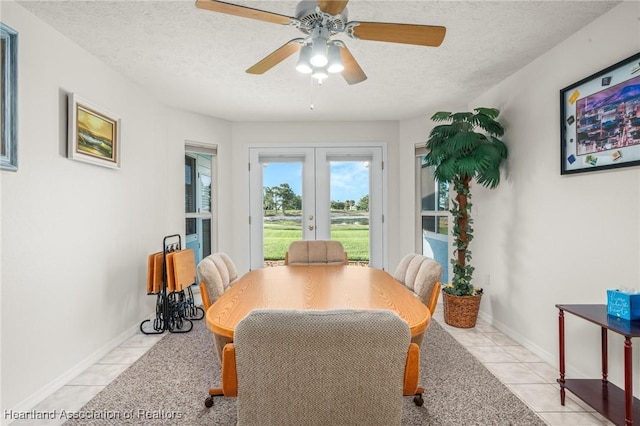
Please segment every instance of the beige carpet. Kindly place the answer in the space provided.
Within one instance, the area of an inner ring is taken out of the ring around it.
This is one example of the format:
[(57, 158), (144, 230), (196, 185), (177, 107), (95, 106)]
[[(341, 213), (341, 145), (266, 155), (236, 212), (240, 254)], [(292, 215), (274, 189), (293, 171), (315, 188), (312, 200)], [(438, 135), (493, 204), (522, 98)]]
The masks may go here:
[[(212, 338), (203, 321), (195, 321), (193, 331), (185, 334), (168, 334), (136, 362), (80, 410), (80, 414), (87, 413), (101, 418), (68, 421), (65, 425), (108, 425), (121, 424), (144, 425), (168, 424), (173, 425), (221, 425), (230, 426), (236, 424), (236, 407), (234, 398), (216, 397), (213, 408), (205, 408), (204, 403), (209, 386), (219, 384), (219, 363), (215, 354)], [(405, 397), (403, 412), (403, 425), (461, 426), (474, 425), (500, 425), (545, 426), (544, 422), (497, 379), (463, 347), (434, 321), (428, 330), (422, 347), (421, 360), (421, 383), (425, 388), (423, 407), (415, 406), (411, 397)]]

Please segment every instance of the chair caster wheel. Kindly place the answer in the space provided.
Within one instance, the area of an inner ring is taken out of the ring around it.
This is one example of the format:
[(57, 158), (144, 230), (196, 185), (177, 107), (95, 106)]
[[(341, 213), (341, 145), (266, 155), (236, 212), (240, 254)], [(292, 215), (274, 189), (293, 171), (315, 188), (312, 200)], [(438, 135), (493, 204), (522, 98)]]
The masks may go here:
[(421, 395), (416, 395), (413, 400), (416, 406), (422, 406), (424, 403), (424, 401)]
[(214, 404), (213, 396), (209, 396), (205, 401), (205, 407), (209, 408), (213, 406)]

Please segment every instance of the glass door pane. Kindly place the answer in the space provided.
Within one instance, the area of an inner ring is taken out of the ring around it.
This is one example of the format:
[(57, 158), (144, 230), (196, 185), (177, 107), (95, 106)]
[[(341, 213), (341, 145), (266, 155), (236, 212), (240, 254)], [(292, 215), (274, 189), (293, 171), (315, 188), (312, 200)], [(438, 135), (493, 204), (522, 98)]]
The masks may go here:
[(290, 242), (303, 239), (302, 222), (302, 176), (303, 162), (266, 162), (262, 163), (263, 178), (263, 253), (265, 266), (272, 266), (284, 263), (285, 254), (288, 249)]
[(340, 241), (348, 254), (350, 262), (367, 265), (369, 264), (369, 184), (370, 180), (369, 169), (369, 161), (330, 161), (329, 171), (330, 175), (330, 215), (331, 219), (330, 232), (330, 239)]
[(315, 239), (314, 155), (313, 148), (249, 148), (250, 162), (249, 172), (250, 188), (250, 241), (251, 269), (257, 269), (266, 266), (282, 264), (290, 243), (295, 240), (308, 240)]

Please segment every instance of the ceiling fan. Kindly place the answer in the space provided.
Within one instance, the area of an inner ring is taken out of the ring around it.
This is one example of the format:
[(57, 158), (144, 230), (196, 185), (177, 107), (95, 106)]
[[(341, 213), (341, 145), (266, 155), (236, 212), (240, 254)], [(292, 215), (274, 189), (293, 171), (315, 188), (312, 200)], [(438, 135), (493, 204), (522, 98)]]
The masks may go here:
[(304, 37), (292, 39), (245, 71), (252, 74), (262, 74), (295, 53), (301, 52), (296, 67), (299, 72), (310, 74), (320, 82), (328, 77), (328, 73), (341, 73), (348, 84), (355, 84), (364, 81), (367, 77), (343, 41), (330, 38), (341, 33), (353, 39), (378, 41), (437, 47), (442, 43), (447, 28), (440, 26), (371, 22), (348, 21), (348, 13), (346, 6), (349, 0), (303, 0), (296, 7), (295, 18), (261, 10), (215, 0), (196, 0), (196, 8), (278, 24), (292, 26), (304, 33)]

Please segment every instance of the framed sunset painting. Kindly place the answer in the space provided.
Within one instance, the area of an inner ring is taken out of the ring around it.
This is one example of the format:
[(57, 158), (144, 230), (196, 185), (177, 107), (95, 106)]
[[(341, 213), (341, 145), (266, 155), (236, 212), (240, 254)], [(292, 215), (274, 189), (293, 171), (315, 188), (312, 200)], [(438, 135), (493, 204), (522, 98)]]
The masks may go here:
[(89, 163), (112, 168), (120, 168), (120, 117), (80, 97), (76, 94), (69, 94), (69, 121), (68, 158)]

